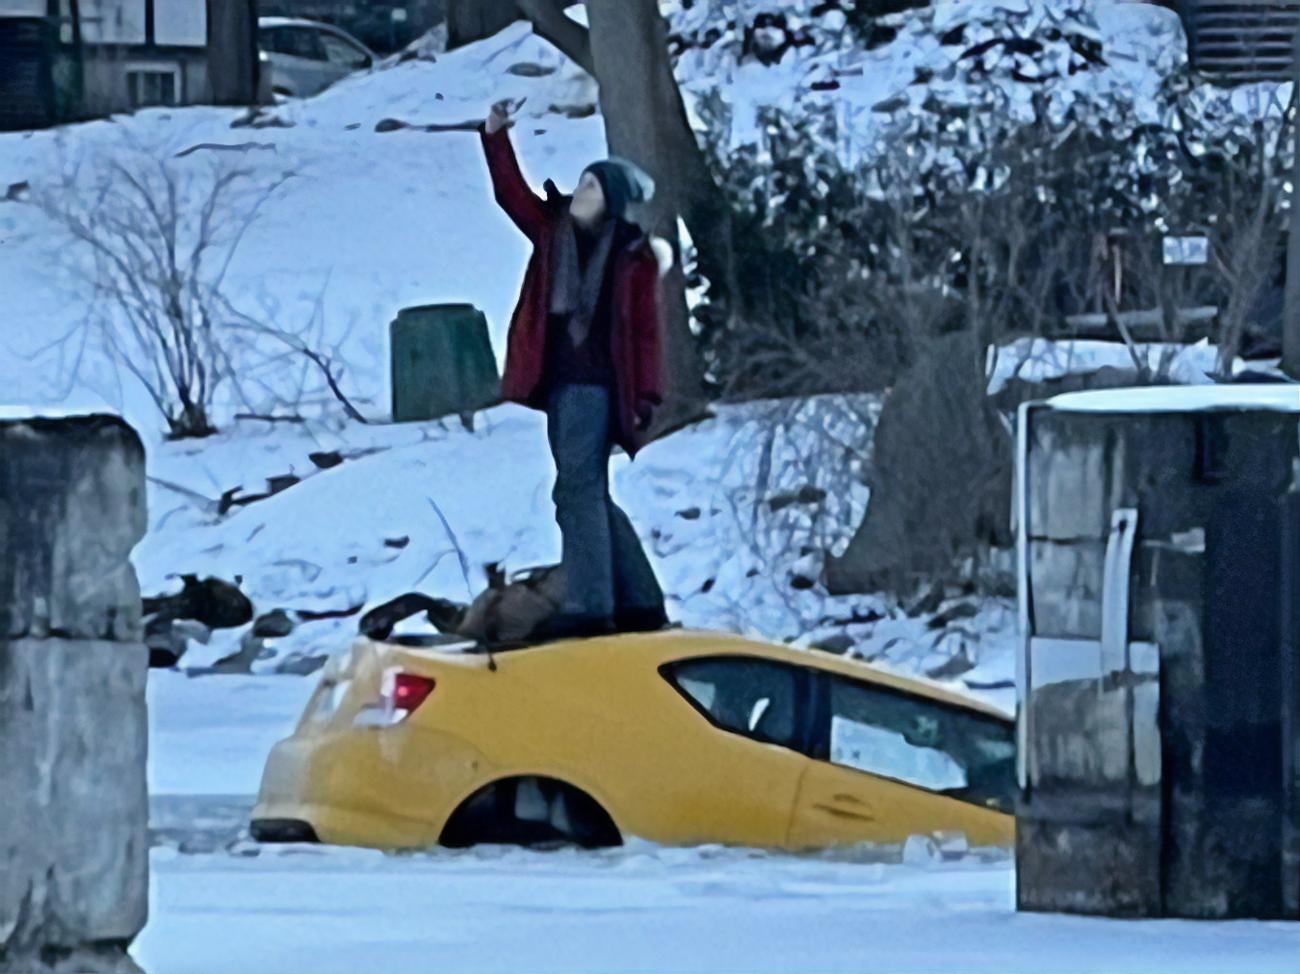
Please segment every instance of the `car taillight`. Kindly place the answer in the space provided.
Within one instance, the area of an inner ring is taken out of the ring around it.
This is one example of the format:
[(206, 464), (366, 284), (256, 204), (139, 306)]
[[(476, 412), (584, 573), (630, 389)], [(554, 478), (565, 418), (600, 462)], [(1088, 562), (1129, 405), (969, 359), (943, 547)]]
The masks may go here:
[(354, 719), (354, 726), (384, 727), (398, 724), (420, 707), (435, 689), (436, 682), (433, 678), (405, 672), (398, 669), (390, 669), (384, 673), (381, 684), (379, 702), (361, 707)]
[(392, 709), (405, 715), (415, 711), (428, 697), (437, 685), (434, 679), (403, 672), (394, 674), (391, 692)]

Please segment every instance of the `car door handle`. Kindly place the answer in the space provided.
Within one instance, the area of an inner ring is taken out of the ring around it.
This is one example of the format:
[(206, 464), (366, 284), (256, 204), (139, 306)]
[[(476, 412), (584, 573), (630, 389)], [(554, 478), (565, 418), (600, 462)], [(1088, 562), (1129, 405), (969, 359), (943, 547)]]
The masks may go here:
[(839, 793), (834, 795), (830, 803), (821, 802), (814, 804), (813, 808), (839, 818), (862, 821), (874, 821), (875, 817), (872, 805), (850, 794)]

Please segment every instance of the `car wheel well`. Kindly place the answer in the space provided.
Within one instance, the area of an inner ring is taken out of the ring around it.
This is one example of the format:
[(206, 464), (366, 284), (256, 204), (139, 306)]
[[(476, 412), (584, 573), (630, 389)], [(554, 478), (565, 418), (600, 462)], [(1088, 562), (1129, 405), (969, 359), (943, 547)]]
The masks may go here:
[(582, 789), (563, 781), (545, 776), (526, 775), (500, 779), (482, 787), (463, 801), (447, 820), (439, 840), (441, 846), (464, 848), (483, 843), (535, 846), (561, 844), (575, 844), (587, 849), (621, 845), (621, 835), (611, 816), (598, 801)]

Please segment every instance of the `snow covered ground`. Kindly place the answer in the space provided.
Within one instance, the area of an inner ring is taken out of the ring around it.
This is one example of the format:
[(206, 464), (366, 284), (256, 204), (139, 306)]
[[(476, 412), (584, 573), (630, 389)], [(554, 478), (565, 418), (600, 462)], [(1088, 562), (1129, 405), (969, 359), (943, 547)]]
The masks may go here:
[(261, 974), (460, 971), (725, 972), (1104, 972), (1260, 974), (1295, 972), (1300, 954), (1300, 925), (1279, 923), (1124, 922), (1014, 913), (1012, 864), (1006, 860), (883, 864), (864, 856), (797, 857), (719, 848), (676, 850), (639, 844), (602, 852), (449, 851), (398, 857), (354, 850), (237, 847), (233, 854), (182, 855), (167, 847), (153, 850), (151, 922), (132, 952), (145, 969), (156, 974)]

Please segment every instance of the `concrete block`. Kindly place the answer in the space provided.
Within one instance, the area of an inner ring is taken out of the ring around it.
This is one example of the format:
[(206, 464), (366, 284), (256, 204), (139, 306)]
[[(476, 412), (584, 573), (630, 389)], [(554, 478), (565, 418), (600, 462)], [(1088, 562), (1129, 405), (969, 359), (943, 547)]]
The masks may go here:
[(137, 641), (141, 636), (140, 592), (128, 555), (146, 531), (143, 448), (134, 430), (114, 416), (93, 416), (61, 420), (43, 419), (0, 421), (0, 551), (0, 640), (53, 635), (68, 639)]

